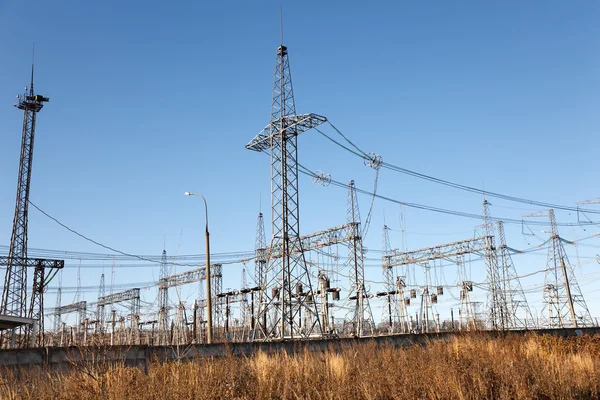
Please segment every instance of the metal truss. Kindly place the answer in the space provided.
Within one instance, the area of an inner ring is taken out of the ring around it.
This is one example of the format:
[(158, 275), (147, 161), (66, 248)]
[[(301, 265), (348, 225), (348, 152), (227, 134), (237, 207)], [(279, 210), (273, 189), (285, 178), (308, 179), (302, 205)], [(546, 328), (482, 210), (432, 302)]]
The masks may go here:
[(49, 315), (57, 316), (59, 320), (65, 314), (74, 313), (78, 313), (79, 323), (83, 322), (86, 318), (87, 306), (87, 301), (81, 301), (74, 303), (60, 306), (55, 308), (53, 312)]
[[(206, 279), (206, 266), (196, 269), (172, 275), (159, 279), (159, 286), (169, 288), (173, 287), (180, 286), (187, 284), (201, 281)], [(216, 278), (222, 278), (221, 264), (211, 264), (211, 268), (213, 271), (212, 276)]]
[(510, 252), (508, 251), (504, 229), (502, 221), (498, 221), (497, 225), (499, 242), (497, 251), (499, 263), (503, 272), (504, 291), (507, 305), (508, 315), (508, 329), (530, 329), (536, 326), (515, 268)]
[[(204, 281), (206, 278), (206, 268), (204, 265), (203, 267), (169, 276), (159, 279), (159, 292), (161, 289), (165, 291), (172, 287), (180, 286), (196, 282)], [(221, 308), (221, 300), (216, 296), (222, 292), (222, 264), (211, 264), (211, 285), (214, 290), (212, 292), (212, 296), (215, 306), (213, 312), (213, 316), (219, 316)]]
[(162, 253), (161, 262), (159, 280), (159, 296), (158, 303), (159, 307), (158, 314), (158, 326), (160, 331), (165, 332), (168, 330), (168, 288), (166, 279), (169, 275), (169, 267), (167, 261), (166, 249)]
[[(275, 278), (272, 288), (277, 290), (262, 297), (265, 301), (259, 307), (262, 313), (275, 313), (279, 315), (274, 323), (279, 328), (277, 333), (263, 325), (265, 335), (275, 337), (307, 337), (321, 330), (316, 304), (308, 301), (308, 295), (312, 296), (312, 285), (300, 238), (299, 219), (297, 135), (325, 122), (326, 118), (316, 114), (296, 114), (287, 47), (281, 45), (277, 50), (277, 55), (270, 123), (246, 145), (247, 149), (262, 152), (269, 152), (271, 157), (271, 188), (272, 234), (271, 249), (281, 249), (281, 257), (269, 257), (269, 264), (267, 268)], [(302, 310), (304, 310), (306, 323), (302, 321)], [(306, 318), (308, 312), (310, 319)]]
[(137, 328), (137, 323), (139, 318), (140, 310), (140, 288), (133, 288), (121, 292), (113, 293), (98, 298), (97, 306), (101, 308), (100, 313), (104, 312), (103, 308), (107, 305), (131, 301), (130, 308), (131, 325), (133, 329)]
[(360, 337), (369, 332), (373, 335), (373, 320), (369, 300), (369, 295), (365, 289), (364, 278), (364, 251), (361, 232), (360, 231), (360, 215), (354, 183), (354, 181), (349, 181), (349, 188), (347, 210), (347, 226), (352, 231), (345, 233), (348, 238), (348, 257), (347, 264), (352, 275), (349, 299), (354, 301), (354, 306), (351, 311), (352, 315), (351, 320), (354, 335)]
[(573, 266), (570, 264), (562, 243), (563, 239), (559, 235), (553, 209), (523, 216), (527, 217), (550, 217), (551, 231), (548, 247), (547, 268), (544, 283), (544, 295), (542, 311), (542, 327), (553, 328), (582, 327), (594, 325), (586, 303), (577, 281)]
[(428, 262), (429, 261), (448, 258), (472, 253), (476, 253), (485, 251), (490, 242), (489, 236), (482, 236), (476, 238), (459, 241), (411, 251), (403, 252), (396, 250), (392, 250), (389, 255), (389, 266), (391, 267)]
[(491, 329), (496, 330), (503, 330), (508, 328), (509, 320), (507, 304), (505, 295), (503, 273), (499, 267), (496, 250), (493, 224), (490, 218), (488, 201), (484, 199), (483, 204), (483, 212), (484, 232), (488, 242), (484, 254), (486, 269), (488, 288), (487, 299), (488, 315), (488, 319)]
[[(37, 338), (39, 331), (39, 344), (43, 342), (43, 298), (45, 261), (27, 259), (28, 224), (28, 211), (35, 133), (36, 115), (50, 99), (34, 92), (34, 69), (32, 64), (30, 87), (29, 91), (18, 97), (18, 103), (14, 106), (24, 111), (21, 148), (14, 219), (8, 256), (3, 262), (7, 266), (0, 310), (0, 314), (22, 317), (27, 315), (36, 321), (35, 325), (25, 327), (25, 340), (29, 337), (33, 329), (37, 330), (33, 339)], [(31, 303), (29, 313), (27, 313), (27, 269), (30, 265), (34, 267), (34, 274)], [(14, 347), (19, 328), (13, 330), (10, 346)]]

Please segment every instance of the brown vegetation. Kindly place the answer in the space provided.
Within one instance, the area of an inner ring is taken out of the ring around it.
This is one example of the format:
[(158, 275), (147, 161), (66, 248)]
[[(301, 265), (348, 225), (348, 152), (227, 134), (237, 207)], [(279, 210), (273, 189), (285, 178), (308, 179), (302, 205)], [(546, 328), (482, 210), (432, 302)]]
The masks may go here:
[(406, 348), (396, 348), (371, 344), (356, 345), (337, 352), (266, 355), (262, 353), (247, 358), (229, 357), (214, 359), (198, 359), (191, 362), (156, 363), (145, 369), (118, 367), (79, 368), (63, 374), (42, 371), (0, 372), (0, 399), (223, 399), (421, 399), (426, 398), (449, 399), (477, 399), (600, 398), (600, 337), (576, 337), (564, 339), (548, 336), (512, 336), (498, 339), (478, 336), (467, 336)]

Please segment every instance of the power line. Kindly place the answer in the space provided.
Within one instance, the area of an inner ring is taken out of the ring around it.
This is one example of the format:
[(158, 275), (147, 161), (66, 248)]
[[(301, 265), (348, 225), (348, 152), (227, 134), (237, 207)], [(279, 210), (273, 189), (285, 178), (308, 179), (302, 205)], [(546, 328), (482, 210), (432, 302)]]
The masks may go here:
[[(134, 258), (143, 261), (145, 261), (156, 264), (160, 264), (161, 261), (157, 259), (154, 259), (125, 252), (114, 248), (99, 242), (86, 236), (71, 228), (57, 219), (47, 213), (30, 201), (29, 202), (32, 206), (44, 215), (58, 224), (70, 232), (96, 245), (119, 254), (125, 256), (129, 258)], [(194, 264), (183, 264), (172, 262), (167, 263), (171, 265), (192, 267), (198, 265)], [(238, 261), (232, 261), (228, 263), (235, 263)]]
[[(398, 166), (387, 162), (381, 162), (381, 166), (390, 170), (439, 184), (474, 193), (520, 203), (538, 206), (545, 208), (550, 208), (568, 211), (589, 213), (594, 214), (600, 214), (600, 211), (587, 209), (582, 209), (578, 207), (568, 206), (533, 200), (520, 197), (507, 195), (495, 192), (488, 191), (446, 180)], [(370, 160), (369, 155), (362, 150), (351, 141), (328, 120), (329, 125), (349, 144), (357, 151), (355, 151), (344, 145), (317, 129), (319, 133), (331, 141), (345, 150), (365, 160)]]
[[(474, 219), (481, 220), (482, 216), (478, 214), (452, 210), (415, 203), (404, 202), (393, 198), (375, 193), (356, 187), (355, 189), (357, 193), (375, 197), (386, 201), (413, 208), (439, 213)], [(497, 221), (502, 221), (506, 223), (517, 224), (522, 224), (523, 220), (519, 219), (500, 217), (490, 217), (490, 220)], [(558, 226), (571, 226), (594, 225), (600, 225), (600, 222), (578, 222), (576, 223), (557, 223)], [(300, 172), (311, 177), (318, 177), (311, 170), (298, 163)], [(330, 183), (336, 186), (346, 189), (349, 188), (347, 184), (331, 179)], [(541, 221), (528, 221), (527, 223), (531, 225), (548, 226), (548, 223)]]

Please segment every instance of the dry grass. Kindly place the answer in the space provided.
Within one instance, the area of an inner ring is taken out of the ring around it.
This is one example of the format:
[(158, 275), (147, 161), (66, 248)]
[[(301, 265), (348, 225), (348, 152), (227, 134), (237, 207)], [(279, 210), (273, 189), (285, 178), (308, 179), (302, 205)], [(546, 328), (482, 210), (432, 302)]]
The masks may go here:
[(492, 338), (468, 336), (430, 343), (424, 347), (396, 348), (371, 344), (349, 347), (337, 352), (266, 355), (262, 353), (246, 358), (200, 359), (185, 363), (170, 362), (151, 364), (147, 370), (121, 367), (83, 368), (62, 374), (39, 371), (15, 373), (7, 371), (0, 372), (0, 399), (215, 399), (435, 399), (543, 399), (600, 398), (600, 337), (559, 338), (532, 335), (523, 337)]

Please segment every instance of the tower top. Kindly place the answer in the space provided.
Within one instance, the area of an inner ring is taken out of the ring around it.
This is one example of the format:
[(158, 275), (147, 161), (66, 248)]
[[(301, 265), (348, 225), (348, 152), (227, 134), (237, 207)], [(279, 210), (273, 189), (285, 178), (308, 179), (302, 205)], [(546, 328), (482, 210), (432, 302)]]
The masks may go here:
[(32, 61), (31, 72), (31, 77), (29, 89), (28, 94), (26, 87), (25, 94), (17, 96), (19, 102), (14, 106), (22, 110), (27, 110), (31, 111), (38, 112), (43, 108), (43, 103), (49, 102), (50, 98), (34, 93), (34, 64)]
[(282, 8), (282, 4), (280, 4), (280, 43), (283, 48), (283, 25)]

